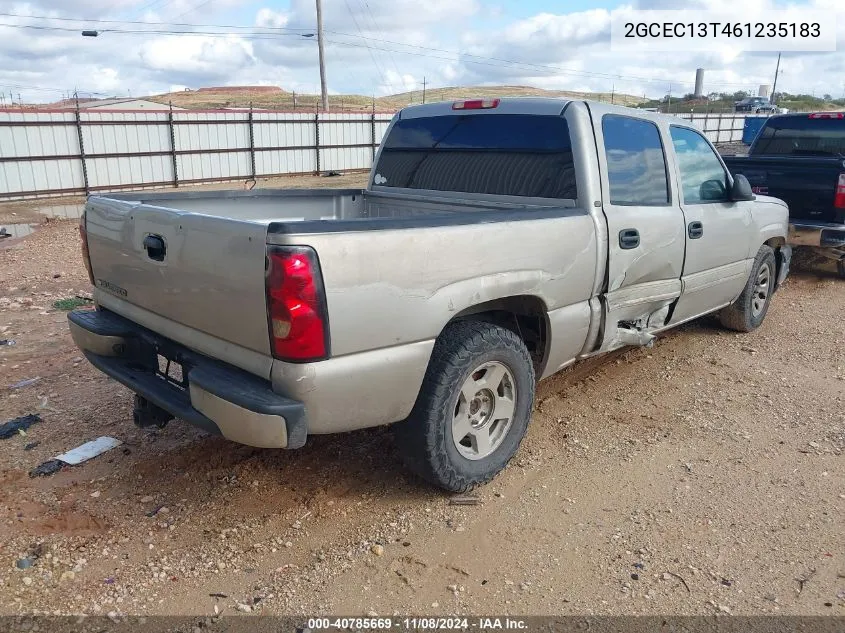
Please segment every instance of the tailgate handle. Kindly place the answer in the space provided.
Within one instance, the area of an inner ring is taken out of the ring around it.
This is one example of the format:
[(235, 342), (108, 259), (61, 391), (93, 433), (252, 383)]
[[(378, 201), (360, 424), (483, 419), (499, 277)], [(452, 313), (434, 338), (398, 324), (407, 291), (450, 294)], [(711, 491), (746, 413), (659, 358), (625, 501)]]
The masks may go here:
[(166, 254), (166, 246), (164, 240), (161, 236), (149, 234), (144, 239), (143, 246), (151, 260), (158, 261), (163, 261)]

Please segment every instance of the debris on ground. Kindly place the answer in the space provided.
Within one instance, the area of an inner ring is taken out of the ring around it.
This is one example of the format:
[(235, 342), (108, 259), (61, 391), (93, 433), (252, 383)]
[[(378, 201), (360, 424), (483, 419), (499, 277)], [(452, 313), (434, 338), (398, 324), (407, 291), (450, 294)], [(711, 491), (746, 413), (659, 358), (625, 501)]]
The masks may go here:
[(23, 380), (9, 387), (10, 389), (14, 389), (23, 388), (31, 385), (36, 383), (41, 380), (40, 376), (32, 378)]
[(690, 588), (685, 579), (680, 575), (673, 572), (668, 571), (664, 573), (664, 581), (667, 575), (675, 578), (679, 580), (683, 585), (688, 593), (692, 593), (691, 592)]
[(382, 556), (384, 553), (384, 547), (379, 544), (375, 544), (370, 548), (372, 553), (377, 556)]
[(20, 431), (25, 431), (33, 425), (42, 421), (41, 417), (36, 414), (30, 414), (18, 417), (0, 425), (0, 439), (6, 439), (18, 435)]
[(17, 569), (25, 570), (31, 568), (35, 562), (30, 558), (23, 558), (16, 561), (16, 565)]
[(57, 300), (53, 303), (53, 308), (57, 310), (68, 311), (88, 305), (90, 301), (88, 298), (78, 297), (68, 298)]
[(24, 451), (28, 451), (32, 450), (41, 444), (41, 442), (39, 441), (35, 441), (29, 443), (24, 446)]
[(795, 580), (798, 584), (797, 595), (800, 595), (803, 590), (805, 585), (816, 573), (818, 569), (812, 568), (803, 578), (796, 578)]
[(94, 440), (88, 442), (67, 452), (57, 456), (56, 459), (71, 465), (77, 465), (95, 457), (122, 444), (122, 441), (106, 436), (102, 436)]
[(479, 505), (483, 502), (480, 497), (471, 495), (457, 495), (449, 498), (449, 505), (470, 506)]
[(120, 440), (106, 436), (102, 436), (71, 450), (41, 464), (30, 472), (30, 477), (43, 476), (49, 475), (59, 471), (65, 465), (77, 465), (87, 461), (105, 452), (122, 444)]
[(342, 174), (344, 173), (338, 171), (332, 170), (322, 173), (323, 177), (336, 177), (344, 175)]
[(29, 475), (30, 477), (45, 476), (53, 474), (63, 468), (65, 464), (61, 460), (53, 459), (45, 462), (30, 471)]
[(14, 346), (16, 343), (16, 341), (12, 339), (1, 339), (0, 342), (0, 346)]

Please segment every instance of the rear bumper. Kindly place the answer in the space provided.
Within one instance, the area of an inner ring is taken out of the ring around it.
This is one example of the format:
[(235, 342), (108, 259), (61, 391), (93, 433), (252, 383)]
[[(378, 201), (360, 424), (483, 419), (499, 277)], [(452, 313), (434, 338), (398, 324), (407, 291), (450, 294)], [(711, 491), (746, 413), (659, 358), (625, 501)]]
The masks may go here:
[(788, 242), (796, 246), (812, 246), (839, 249), (845, 248), (845, 224), (797, 221), (790, 223)]
[[(169, 413), (209, 432), (222, 435), (230, 440), (247, 445), (270, 448), (299, 448), (305, 444), (307, 431), (304, 403), (275, 394), (269, 382), (232, 366), (196, 353), (116, 314), (105, 310), (71, 312), (68, 316), (70, 331), (75, 343), (95, 367)], [(157, 374), (159, 354), (182, 365), (183, 385), (179, 386)]]

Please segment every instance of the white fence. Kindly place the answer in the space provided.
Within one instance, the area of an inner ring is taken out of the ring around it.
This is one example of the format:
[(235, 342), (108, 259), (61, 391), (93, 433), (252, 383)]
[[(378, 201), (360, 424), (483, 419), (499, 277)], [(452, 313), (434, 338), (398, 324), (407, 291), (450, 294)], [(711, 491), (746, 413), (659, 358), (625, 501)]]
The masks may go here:
[(0, 112), (0, 199), (54, 196), (232, 180), (248, 180), (262, 177), (369, 168), (392, 113), (327, 114), (256, 111), (114, 111), (100, 112), (4, 110)]
[(680, 118), (690, 121), (705, 133), (709, 140), (714, 144), (718, 143), (737, 142), (742, 140), (743, 131), (746, 119), (751, 118), (768, 118), (768, 114), (751, 114), (747, 115), (730, 113), (724, 114), (687, 113), (689, 114), (676, 114)]
[[(84, 194), (92, 192), (167, 186), (341, 170), (369, 169), (392, 113), (326, 114), (259, 111), (91, 111), (0, 110), (0, 200)], [(693, 121), (715, 143), (741, 140), (745, 116), (732, 114), (691, 114), (678, 116)]]

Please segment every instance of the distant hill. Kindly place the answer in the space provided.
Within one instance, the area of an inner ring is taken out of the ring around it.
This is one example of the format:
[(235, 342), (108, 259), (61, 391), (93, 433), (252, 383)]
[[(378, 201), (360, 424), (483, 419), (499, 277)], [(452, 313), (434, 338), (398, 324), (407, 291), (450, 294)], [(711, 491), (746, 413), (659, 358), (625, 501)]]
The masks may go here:
[[(527, 96), (552, 97), (613, 102), (618, 105), (637, 105), (645, 100), (641, 97), (618, 93), (606, 93), (578, 92), (559, 90), (548, 90), (526, 86), (482, 86), (478, 87), (450, 87), (430, 89), (426, 91), (426, 101), (435, 101), (469, 99), (477, 97), (482, 98)], [(422, 101), (422, 90), (418, 90), (411, 92), (377, 98), (376, 102), (387, 108), (399, 108), (412, 103), (418, 103)]]
[[(175, 92), (151, 96), (145, 99), (190, 109), (247, 108), (251, 105), (256, 108), (275, 109), (300, 109), (314, 111), (319, 103), (319, 95), (290, 92), (275, 87), (255, 86), (217, 87)], [(598, 100), (624, 105), (636, 105), (643, 102), (643, 98), (625, 94), (573, 92), (569, 91), (553, 91), (523, 86), (485, 86), (481, 87), (452, 87), (428, 89), (425, 96), (426, 102), (474, 98), (517, 96), (540, 96)], [(421, 103), (423, 99), (422, 89), (409, 92), (374, 98), (361, 95), (330, 95), (330, 109), (336, 111), (367, 111), (372, 109), (374, 103), (377, 111), (394, 111), (413, 103)]]

